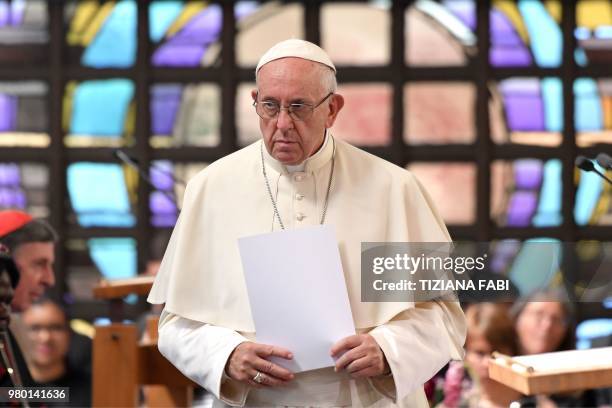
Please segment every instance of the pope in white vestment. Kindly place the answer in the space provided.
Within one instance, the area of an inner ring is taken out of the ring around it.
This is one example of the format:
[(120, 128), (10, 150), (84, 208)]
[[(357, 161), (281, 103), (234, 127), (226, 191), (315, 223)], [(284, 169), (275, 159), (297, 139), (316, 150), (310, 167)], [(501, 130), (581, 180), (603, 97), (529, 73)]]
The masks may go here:
[[(334, 138), (328, 129), (344, 102), (331, 91), (316, 107), (318, 100), (292, 96), (308, 88), (301, 83), (308, 74), (294, 74), (295, 67), (311, 65), (336, 70), (319, 46), (300, 40), (288, 40), (273, 47), (258, 64), (258, 91), (252, 94), (258, 106), (263, 139), (212, 164), (192, 179), (187, 186), (182, 210), (149, 298), (151, 303), (165, 303), (159, 326), (159, 349), (178, 369), (214, 395), (214, 406), (428, 407), (422, 385), (451, 359), (462, 359), (466, 328), (463, 314), (457, 302), (439, 300), (427, 302), (361, 302), (360, 261), (362, 242), (448, 242), (450, 238), (427, 193), (410, 172)], [(279, 230), (317, 225), (322, 221), (335, 227), (354, 322), (358, 333), (368, 333), (382, 352), (388, 372), (374, 371), (377, 375), (357, 376), (345, 370), (334, 371), (333, 367), (298, 373), (283, 386), (256, 386), (257, 378), (247, 381), (234, 379), (228, 362), (245, 342), (256, 342), (256, 331), (253, 322), (237, 244), (237, 238)], [(317, 126), (317, 114), (325, 119), (320, 142), (308, 152), (309, 145), (304, 135)], [(307, 152), (295, 160), (292, 155), (298, 150)], [(324, 101), (331, 95), (329, 105)]]

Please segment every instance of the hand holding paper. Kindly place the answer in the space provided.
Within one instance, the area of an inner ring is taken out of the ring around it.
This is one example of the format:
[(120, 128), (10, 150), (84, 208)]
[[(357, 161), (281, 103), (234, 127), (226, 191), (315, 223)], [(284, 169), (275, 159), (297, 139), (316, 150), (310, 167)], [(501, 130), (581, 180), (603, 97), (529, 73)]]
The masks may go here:
[(333, 366), (334, 362), (329, 352), (332, 345), (341, 339), (355, 334), (355, 330), (335, 235), (331, 226), (312, 227), (271, 233), (238, 239), (254, 324), (255, 322), (257, 342), (276, 345), (291, 351), (295, 357), (290, 361), (273, 357), (269, 360), (294, 372), (298, 372)]
[(354, 378), (379, 376), (388, 372), (389, 368), (382, 350), (376, 341), (371, 335), (366, 333), (358, 335), (352, 335), (341, 340), (334, 345), (331, 350), (332, 357), (342, 356), (336, 361), (335, 372), (344, 369)]
[[(226, 371), (229, 376), (235, 380), (243, 382), (257, 388), (261, 387), (270, 386), (274, 387), (284, 385), (294, 378), (293, 373), (267, 360), (273, 356), (289, 360), (293, 358), (292, 353), (288, 350), (279, 347), (251, 342), (245, 342), (238, 345), (231, 354), (226, 367)], [(259, 371), (261, 378), (258, 383), (253, 380)]]

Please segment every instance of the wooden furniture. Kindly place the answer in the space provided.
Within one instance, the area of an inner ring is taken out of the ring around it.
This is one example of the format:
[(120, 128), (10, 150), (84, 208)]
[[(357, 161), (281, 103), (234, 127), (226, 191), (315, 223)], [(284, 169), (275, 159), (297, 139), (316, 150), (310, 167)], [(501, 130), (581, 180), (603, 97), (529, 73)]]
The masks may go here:
[(104, 281), (94, 289), (94, 296), (99, 299), (109, 300), (111, 309), (111, 325), (97, 326), (93, 342), (93, 392), (92, 401), (94, 407), (138, 407), (141, 387), (145, 398), (145, 406), (156, 407), (190, 406), (192, 401), (194, 383), (183, 375), (158, 352), (157, 345), (157, 317), (149, 318), (147, 322), (147, 340), (138, 339), (137, 325), (122, 323), (122, 298), (130, 294), (146, 295), (150, 292), (154, 277), (141, 277), (115, 281)]
[(528, 356), (509, 357), (494, 353), (489, 365), (489, 376), (493, 379), (510, 387), (526, 395), (561, 393), (596, 388), (612, 386), (612, 347), (606, 347), (584, 350), (575, 350), (541, 354)]

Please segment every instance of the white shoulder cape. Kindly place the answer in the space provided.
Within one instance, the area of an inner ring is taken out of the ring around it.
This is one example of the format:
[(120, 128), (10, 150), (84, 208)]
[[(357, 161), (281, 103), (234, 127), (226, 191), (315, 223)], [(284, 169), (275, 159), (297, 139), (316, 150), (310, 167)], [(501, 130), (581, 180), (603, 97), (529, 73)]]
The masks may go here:
[[(212, 163), (188, 183), (184, 198), (183, 207), (148, 299), (152, 303), (164, 303), (167, 311), (195, 321), (226, 327), (242, 332), (255, 333), (237, 242), (240, 237), (264, 233), (279, 229), (262, 174), (260, 141)], [(316, 195), (316, 208), (322, 209), (331, 167), (331, 157), (335, 147), (335, 170), (325, 223), (333, 225), (336, 231), (355, 327), (361, 330), (386, 323), (399, 313), (415, 306), (410, 302), (389, 302), (371, 303), (361, 302), (360, 272), (361, 242), (448, 242), (450, 238), (444, 224), (424, 189), (410, 172), (341, 141), (334, 140), (306, 162), (305, 174), (310, 175)], [(291, 220), (293, 178), (280, 163), (274, 160), (263, 148), (266, 168), (283, 220)], [(318, 217), (310, 217), (311, 226), (318, 223)]]

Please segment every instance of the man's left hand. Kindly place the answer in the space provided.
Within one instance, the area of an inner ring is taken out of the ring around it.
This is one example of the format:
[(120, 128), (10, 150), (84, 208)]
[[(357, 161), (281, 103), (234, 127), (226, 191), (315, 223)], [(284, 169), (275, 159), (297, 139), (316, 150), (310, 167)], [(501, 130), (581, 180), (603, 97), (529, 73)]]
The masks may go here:
[(336, 361), (335, 372), (344, 369), (354, 378), (358, 378), (379, 376), (389, 372), (389, 366), (382, 350), (374, 338), (368, 334), (360, 334), (346, 337), (332, 346), (331, 353), (332, 357), (342, 356)]

